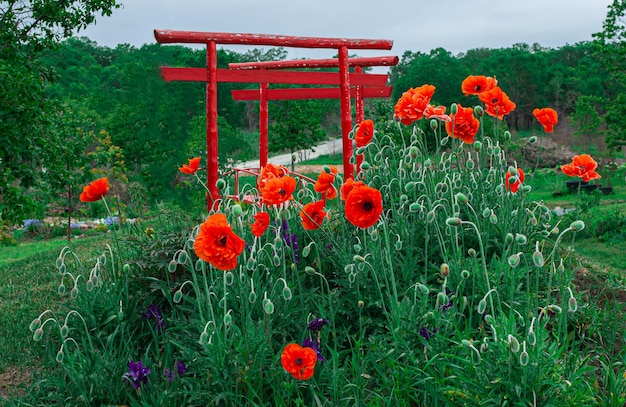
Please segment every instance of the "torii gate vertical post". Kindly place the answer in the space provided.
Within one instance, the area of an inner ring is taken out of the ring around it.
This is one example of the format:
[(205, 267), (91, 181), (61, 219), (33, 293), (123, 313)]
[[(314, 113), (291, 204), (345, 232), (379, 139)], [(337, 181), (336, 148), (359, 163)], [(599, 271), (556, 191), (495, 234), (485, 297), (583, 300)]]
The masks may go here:
[[(358, 85), (355, 88), (356, 97), (355, 100), (355, 107), (356, 113), (355, 117), (357, 125), (364, 120), (364, 106), (362, 94), (362, 87)], [(356, 173), (358, 174), (360, 171), (361, 165), (363, 161), (363, 155), (357, 155), (356, 160)], [(362, 69), (361, 66), (355, 66), (355, 73), (362, 73)]]
[(267, 165), (269, 152), (268, 149), (268, 138), (269, 122), (268, 117), (269, 113), (268, 102), (268, 82), (264, 82), (260, 84), (260, 110), (259, 133), (260, 141), (259, 139), (260, 149), (259, 153), (260, 155), (260, 167), (262, 168)]
[(207, 80), (206, 103), (206, 131), (207, 177), (207, 186), (209, 190), (207, 194), (207, 203), (209, 212), (213, 208), (215, 201), (219, 196), (219, 192), (216, 185), (218, 170), (218, 125), (217, 102), (217, 62), (216, 41), (209, 41), (207, 44), (207, 72), (208, 76)]
[(351, 162), (352, 150), (352, 142), (349, 137), (352, 127), (352, 119), (350, 93), (349, 69), (348, 62), (348, 50), (346, 46), (339, 47), (338, 57), (339, 61), (340, 85), (340, 106), (341, 112), (343, 157), (344, 179), (349, 179), (354, 177), (354, 168)]

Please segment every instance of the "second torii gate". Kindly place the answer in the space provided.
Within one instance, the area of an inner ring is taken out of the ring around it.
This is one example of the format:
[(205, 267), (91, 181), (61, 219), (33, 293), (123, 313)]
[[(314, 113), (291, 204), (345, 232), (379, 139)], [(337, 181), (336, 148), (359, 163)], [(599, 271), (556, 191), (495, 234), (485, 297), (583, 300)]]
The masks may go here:
[[(344, 153), (353, 151), (349, 136), (352, 126), (350, 102), (350, 77), (360, 75), (349, 73), (348, 60), (348, 49), (367, 49), (390, 50), (393, 44), (391, 40), (352, 39), (314, 37), (303, 37), (260, 34), (221, 33), (162, 30), (155, 30), (154, 35), (158, 43), (166, 43), (207, 44), (207, 68), (179, 68), (180, 76), (172, 75), (169, 80), (205, 80), (207, 84), (207, 178), (209, 211), (219, 196), (216, 184), (218, 177), (218, 140), (217, 117), (217, 84), (218, 80), (217, 57), (217, 44), (227, 44), (334, 49), (338, 50), (339, 69), (338, 80), (340, 87), (340, 98), (342, 130), (342, 144)], [(286, 72), (252, 72), (253, 75), (249, 76), (247, 82), (275, 82), (280, 78), (287, 78)], [(321, 78), (326, 76), (326, 81), (335, 82), (336, 73), (315, 72)], [(344, 174), (353, 174), (352, 165), (344, 160)], [(223, 70), (222, 81), (228, 81), (228, 70)], [(233, 71), (232, 78), (243, 78), (237, 74), (246, 73)], [(372, 77), (377, 75), (360, 74)], [(362, 86), (369, 83), (357, 83)], [(305, 83), (299, 80), (300, 84)]]
[[(259, 91), (251, 90), (232, 90), (234, 100), (259, 100), (260, 106), (259, 140), (260, 150), (260, 167), (266, 166), (268, 159), (268, 129), (269, 125), (268, 100), (283, 100), (329, 98), (341, 98), (340, 88), (328, 88), (268, 89), (268, 83), (261, 83)], [(329, 59), (310, 59), (233, 63), (228, 64), (230, 69), (247, 70), (253, 70), (307, 68), (339, 67), (339, 58), (331, 58)], [(364, 118), (364, 111), (363, 98), (378, 98), (389, 97), (392, 89), (391, 87), (370, 87), (356, 86), (350, 89), (350, 97), (355, 99), (356, 109), (356, 123), (361, 122)], [(360, 57), (348, 58), (348, 67), (355, 67), (355, 73), (362, 73), (362, 67), (383, 66), (396, 66), (400, 59), (396, 56), (384, 56), (382, 57)], [(349, 161), (351, 151), (344, 151), (344, 172), (346, 168), (345, 163)], [(359, 164), (357, 161), (357, 173)]]

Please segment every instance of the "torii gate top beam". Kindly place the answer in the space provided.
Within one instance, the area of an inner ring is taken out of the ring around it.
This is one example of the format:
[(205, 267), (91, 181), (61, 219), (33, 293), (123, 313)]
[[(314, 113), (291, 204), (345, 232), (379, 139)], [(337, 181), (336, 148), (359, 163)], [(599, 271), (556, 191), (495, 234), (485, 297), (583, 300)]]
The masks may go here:
[(291, 36), (262, 34), (240, 33), (198, 32), (191, 31), (161, 30), (156, 29), (153, 34), (158, 43), (185, 43), (206, 44), (213, 42), (220, 44), (254, 45), (265, 46), (291, 47), (304, 48), (333, 48), (338, 49), (344, 47), (351, 49), (367, 49), (390, 50), (393, 45), (393, 40), (367, 39), (348, 39), (336, 38)]
[[(310, 59), (288, 60), (252, 62), (238, 63), (229, 63), (228, 67), (231, 69), (245, 70), (272, 69), (311, 68), (334, 67), (339, 67), (339, 58), (330, 58), (328, 59)], [(383, 56), (381, 57), (360, 57), (348, 58), (348, 66), (370, 67), (379, 66), (396, 66), (399, 62), (398, 56)]]

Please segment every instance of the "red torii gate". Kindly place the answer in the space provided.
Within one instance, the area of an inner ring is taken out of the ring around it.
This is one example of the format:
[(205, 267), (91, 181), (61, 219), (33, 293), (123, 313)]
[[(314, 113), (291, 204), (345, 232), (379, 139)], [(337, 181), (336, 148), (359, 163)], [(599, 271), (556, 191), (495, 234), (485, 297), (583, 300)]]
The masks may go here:
[[(262, 34), (222, 33), (163, 30), (156, 29), (153, 34), (159, 44), (167, 43), (206, 44), (207, 68), (169, 68), (169, 73), (162, 69), (165, 80), (198, 80), (207, 82), (207, 138), (207, 185), (209, 190), (208, 197), (212, 203), (220, 196), (216, 186), (218, 175), (218, 140), (217, 117), (217, 81), (270, 83), (291, 83), (286, 81), (290, 76), (286, 71), (276, 72), (256, 72), (217, 70), (217, 44), (227, 44), (311, 48), (326, 48), (338, 50), (339, 74), (322, 72), (305, 73), (312, 78), (315, 73), (319, 80), (314, 84), (339, 84), (342, 128), (342, 142), (344, 154), (351, 155), (352, 147), (349, 136), (352, 126), (350, 102), (350, 77), (355, 78), (354, 85), (377, 85), (373, 83), (357, 83), (360, 75), (373, 78), (377, 75), (350, 74), (348, 64), (348, 49), (367, 49), (390, 50), (393, 44), (391, 40), (354, 39), (286, 36)], [(353, 172), (352, 165), (344, 160), (344, 173), (349, 178)], [(301, 80), (302, 72), (294, 72), (291, 77), (299, 78), (297, 83), (304, 84)], [(379, 75), (386, 79), (386, 75)], [(210, 202), (209, 209), (213, 206)]]
[[(260, 108), (259, 140), (260, 148), (260, 167), (266, 166), (268, 159), (268, 100), (284, 100), (330, 98), (341, 98), (340, 88), (310, 88), (268, 89), (268, 83), (260, 83), (260, 90), (231, 90), (234, 100), (260, 100)], [(232, 69), (245, 70), (253, 70), (307, 68), (339, 67), (339, 58), (331, 58), (329, 59), (310, 59), (233, 63), (229, 63), (228, 67)], [(389, 97), (393, 87), (363, 87), (359, 85), (350, 89), (350, 97), (355, 99), (356, 107), (356, 123), (361, 122), (364, 118), (364, 110), (363, 99)], [(381, 57), (360, 57), (348, 58), (348, 67), (355, 67), (355, 73), (362, 73), (362, 67), (383, 66), (396, 66), (400, 59), (396, 56), (383, 56)], [(349, 163), (350, 151), (347, 155), (344, 150), (344, 170), (346, 161)], [(357, 161), (357, 173), (359, 164)]]

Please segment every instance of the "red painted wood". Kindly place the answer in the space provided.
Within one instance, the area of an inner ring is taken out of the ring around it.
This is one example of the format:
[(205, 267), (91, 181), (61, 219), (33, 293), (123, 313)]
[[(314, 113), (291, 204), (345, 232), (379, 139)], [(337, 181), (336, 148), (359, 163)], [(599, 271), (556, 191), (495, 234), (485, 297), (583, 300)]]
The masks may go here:
[[(340, 96), (340, 88), (282, 88), (280, 89), (267, 89), (267, 96), (268, 100), (289, 100), (312, 99), (338, 99)], [(388, 86), (386, 87), (362, 87), (362, 98), (383, 98), (390, 97), (393, 88)], [(234, 100), (238, 101), (255, 100), (260, 100), (260, 91), (255, 89), (250, 90), (232, 90), (231, 92)], [(356, 98), (356, 88), (350, 88), (350, 98)]]
[(314, 37), (305, 37), (264, 34), (242, 33), (201, 32), (189, 31), (165, 30), (155, 29), (153, 34), (158, 43), (195, 43), (197, 44), (215, 42), (221, 44), (234, 44), (264, 46), (290, 47), (307, 48), (328, 48), (341, 49), (339, 48), (390, 50), (393, 45), (393, 40), (371, 39), (357, 39)]
[[(331, 58), (329, 59), (308, 59), (290, 60), (270, 61), (235, 63), (229, 63), (228, 68), (241, 70), (276, 69), (311, 68), (338, 67), (339, 62), (338, 58)], [(396, 66), (399, 62), (398, 56), (382, 56), (380, 57), (361, 57), (349, 58), (348, 62), (351, 67), (359, 66), (363, 67), (384, 66)]]
[(205, 71), (207, 83), (207, 100), (206, 104), (207, 108), (206, 127), (207, 165), (207, 185), (209, 192), (208, 211), (216, 207), (216, 201), (219, 197), (219, 192), (216, 185), (218, 178), (218, 131), (217, 96), (217, 62), (216, 43), (212, 41), (207, 46), (207, 54), (206, 61), (208, 69)]
[[(338, 73), (334, 72), (287, 71), (245, 71), (239, 70), (217, 69), (217, 82), (253, 83), (308, 84), (340, 85), (340, 77)], [(206, 68), (182, 68), (162, 67), (161, 70), (163, 77), (166, 81), (206, 81)], [(383, 86), (387, 84), (388, 75), (384, 74), (360, 74), (352, 73), (350, 79), (352, 84), (366, 86)]]
[(349, 137), (352, 126), (350, 91), (350, 78), (348, 62), (348, 48), (344, 46), (339, 49), (338, 57), (339, 61), (339, 73), (341, 78), (340, 82), (340, 101), (341, 117), (342, 135), (343, 161), (344, 179), (349, 179), (354, 177), (354, 172), (353, 165), (349, 162), (352, 155), (352, 141)]
[(258, 93), (260, 102), (260, 112), (259, 131), (260, 161), (260, 168), (264, 167), (268, 161), (268, 143), (269, 121), (269, 113), (268, 102), (269, 98), (268, 85), (267, 83), (261, 83), (260, 88)]
[[(363, 94), (364, 88), (360, 86), (355, 86), (355, 109), (356, 113), (355, 116), (355, 120), (357, 124), (364, 120), (364, 102), (363, 100), (364, 96)], [(363, 155), (356, 155), (356, 175), (360, 172), (361, 165), (363, 160)], [(362, 73), (362, 67), (360, 66), (355, 66), (355, 73)]]

